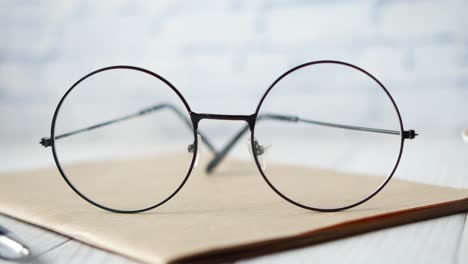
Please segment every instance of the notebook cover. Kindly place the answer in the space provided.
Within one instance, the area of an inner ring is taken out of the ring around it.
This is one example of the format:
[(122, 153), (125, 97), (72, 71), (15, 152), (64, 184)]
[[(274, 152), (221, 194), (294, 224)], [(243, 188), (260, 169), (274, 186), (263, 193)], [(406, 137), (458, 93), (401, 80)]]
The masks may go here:
[[(229, 160), (215, 173), (207, 176), (203, 170), (203, 161), (179, 193), (171, 200), (159, 208), (141, 214), (118, 214), (105, 211), (88, 204), (69, 188), (55, 167), (31, 171), (0, 173), (0, 212), (76, 239), (85, 243), (147, 263), (204, 263), (236, 260), (314, 244), (394, 226), (468, 211), (468, 190), (434, 186), (393, 179), (377, 196), (362, 205), (345, 211), (330, 213), (313, 212), (291, 205), (272, 191), (251, 162)], [(357, 190), (376, 178), (357, 174), (346, 174), (330, 170), (283, 165), (270, 167), (269, 170), (279, 170), (296, 175), (313, 175), (324, 181), (336, 181), (345, 177), (351, 180), (344, 191)], [(137, 159), (117, 162), (122, 169), (114, 169), (116, 174), (131, 171), (151, 170), (176, 165), (176, 156), (170, 156)], [(77, 164), (77, 169), (88, 170), (96, 173), (115, 166), (115, 160), (106, 162)], [(340, 198), (315, 190), (314, 195), (328, 201)], [(114, 199), (130, 199), (118, 196)]]

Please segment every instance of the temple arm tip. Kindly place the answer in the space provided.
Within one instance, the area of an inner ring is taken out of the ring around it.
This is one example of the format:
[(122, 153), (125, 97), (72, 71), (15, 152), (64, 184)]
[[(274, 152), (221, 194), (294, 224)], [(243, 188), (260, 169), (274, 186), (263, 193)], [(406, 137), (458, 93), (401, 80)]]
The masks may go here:
[(205, 172), (208, 174), (212, 174), (214, 170), (217, 166), (220, 160), (215, 159), (213, 160), (209, 163), (208, 164), (206, 167)]

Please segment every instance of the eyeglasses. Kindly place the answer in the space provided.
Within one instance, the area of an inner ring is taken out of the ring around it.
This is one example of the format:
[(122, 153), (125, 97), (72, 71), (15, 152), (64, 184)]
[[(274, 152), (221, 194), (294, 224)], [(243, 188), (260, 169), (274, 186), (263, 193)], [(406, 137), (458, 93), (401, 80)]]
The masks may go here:
[[(96, 70), (84, 76), (71, 86), (60, 100), (53, 116), (50, 135), (41, 139), (40, 143), (45, 147), (52, 147), (52, 152), (57, 168), (69, 186), (81, 197), (97, 207), (114, 212), (125, 213), (138, 213), (155, 208), (167, 202), (183, 187), (198, 161), (201, 142), (213, 155), (206, 168), (207, 173), (213, 172), (245, 135), (249, 134), (248, 147), (252, 158), (263, 178), (273, 191), (290, 203), (306, 209), (329, 212), (352, 208), (369, 200), (384, 188), (394, 174), (402, 156), (404, 141), (418, 136), (414, 130), (405, 130), (397, 105), (384, 85), (368, 72), (349, 63), (328, 60), (310, 62), (294, 67), (277, 78), (268, 88), (261, 98), (254, 113), (247, 115), (234, 115), (201, 113), (193, 111), (181, 93), (167, 80), (154, 72), (134, 66), (112, 66)], [(199, 130), (200, 120), (217, 120), (242, 121), (248, 123), (240, 129), (224, 147), (217, 149), (207, 136)], [(353, 178), (332, 176), (325, 182), (313, 168), (334, 171), (356, 172), (366, 175), (375, 174), (384, 176), (370, 176), (371, 180), (357, 191), (353, 190)], [(96, 172), (96, 166), (88, 161), (111, 158), (109, 166)], [(295, 165), (305, 166), (311, 170), (298, 172)], [(151, 166), (137, 166), (142, 159)], [(346, 186), (350, 193), (344, 193), (340, 185)], [(226, 98), (204, 98), (211, 101), (221, 100)], [(332, 195), (341, 199), (326, 199)], [(242, 85), (242, 80), (237, 80), (236, 85)], [(310, 190), (304, 194), (303, 188)]]

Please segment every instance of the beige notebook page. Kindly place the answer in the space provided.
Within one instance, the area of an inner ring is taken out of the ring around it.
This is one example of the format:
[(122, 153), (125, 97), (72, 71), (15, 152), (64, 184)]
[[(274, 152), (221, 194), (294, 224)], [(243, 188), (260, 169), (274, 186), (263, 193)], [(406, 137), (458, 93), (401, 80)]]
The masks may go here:
[[(468, 190), (438, 187), (392, 179), (383, 191), (365, 204), (349, 210), (332, 213), (322, 213), (305, 210), (288, 203), (272, 191), (251, 162), (227, 161), (215, 174), (205, 175), (203, 161), (193, 173), (184, 187), (174, 198), (159, 208), (141, 214), (121, 214), (111, 213), (92, 206), (79, 197), (68, 187), (56, 168), (51, 168), (25, 172), (6, 173), (0, 174), (0, 212), (63, 234), (97, 247), (121, 254), (147, 263), (190, 262), (214, 262), (239, 259), (321, 242), (390, 226), (466, 211), (468, 207)], [(116, 170), (115, 174), (145, 169), (150, 170), (156, 166), (174, 166), (174, 157), (169, 156), (162, 158), (149, 158), (119, 162), (123, 169)], [(278, 166), (268, 168), (298, 175), (313, 175), (324, 181), (335, 181), (343, 178), (342, 172), (293, 166)], [(352, 186), (355, 191), (373, 181), (375, 177), (356, 175), (345, 175), (353, 182)], [(109, 166), (115, 166), (114, 162), (101, 162), (94, 164), (79, 164), (78, 169), (98, 172)], [(337, 198), (315, 190), (313, 197), (324, 201)], [(114, 199), (130, 199), (118, 196)]]

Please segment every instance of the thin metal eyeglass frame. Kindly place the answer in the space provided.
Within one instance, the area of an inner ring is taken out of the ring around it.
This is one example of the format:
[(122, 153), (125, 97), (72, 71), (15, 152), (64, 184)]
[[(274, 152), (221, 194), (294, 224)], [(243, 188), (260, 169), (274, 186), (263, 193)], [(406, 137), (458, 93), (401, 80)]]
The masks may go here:
[[(233, 115), (198, 113), (192, 111), (182, 94), (167, 80), (155, 73), (145, 69), (133, 66), (121, 65), (102, 68), (87, 74), (75, 83), (62, 97), (54, 113), (51, 128), (51, 135), (41, 139), (40, 143), (45, 147), (51, 146), (55, 162), (59, 171), (66, 182), (78, 195), (90, 203), (102, 209), (119, 213), (137, 213), (153, 209), (165, 203), (178, 193), (185, 183), (193, 170), (198, 151), (198, 143), (197, 134), (200, 135), (201, 140), (214, 155), (213, 159), (208, 164), (206, 170), (210, 174), (249, 129), (251, 134), (252, 153), (257, 153), (255, 138), (255, 122), (268, 119), (286, 122), (302, 122), (315, 125), (377, 133), (399, 135), (401, 139), (400, 150), (397, 160), (390, 174), (381, 186), (374, 192), (364, 199), (354, 204), (339, 208), (327, 209), (310, 207), (296, 202), (289, 198), (278, 190), (268, 179), (261, 167), (257, 154), (253, 154), (256, 165), (267, 184), (280, 196), (287, 201), (297, 206), (311, 210), (325, 212), (333, 212), (348, 209), (359, 205), (370, 199), (383, 189), (395, 172), (401, 158), (405, 139), (413, 139), (418, 135), (413, 129), (405, 132), (399, 110), (391, 95), (381, 82), (365, 70), (351, 64), (339, 61), (324, 60), (305, 63), (295, 67), (284, 73), (273, 82), (262, 97), (255, 112), (250, 115)], [(193, 154), (191, 164), (186, 175), (181, 183), (172, 194), (157, 204), (146, 208), (134, 210), (122, 210), (110, 208), (93, 201), (87, 197), (76, 188), (67, 177), (60, 164), (55, 146), (56, 140), (134, 118), (140, 117), (163, 109), (168, 109), (175, 113), (186, 125), (190, 129), (194, 131)], [(379, 84), (391, 101), (396, 111), (400, 125), (400, 131), (347, 125), (306, 119), (296, 116), (273, 113), (258, 115), (265, 98), (278, 82), (291, 73), (304, 67), (324, 63), (337, 64), (353, 68), (365, 74)], [(139, 71), (150, 75), (160, 80), (172, 89), (182, 101), (189, 115), (191, 120), (187, 119), (181, 110), (168, 103), (162, 103), (142, 109), (134, 113), (84, 128), (72, 131), (55, 136), (55, 127), (57, 116), (64, 101), (70, 92), (80, 83), (89, 77), (102, 71), (122, 69)], [(218, 152), (209, 140), (198, 128), (199, 122), (204, 119), (219, 120), (242, 121), (248, 123)]]

